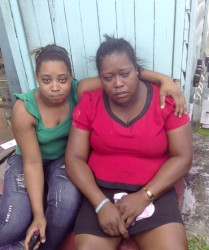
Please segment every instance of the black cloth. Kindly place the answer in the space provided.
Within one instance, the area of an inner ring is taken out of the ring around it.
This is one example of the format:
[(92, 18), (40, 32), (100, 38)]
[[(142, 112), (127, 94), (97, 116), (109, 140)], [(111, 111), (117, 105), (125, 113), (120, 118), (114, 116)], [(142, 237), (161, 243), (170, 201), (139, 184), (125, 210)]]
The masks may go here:
[[(135, 225), (129, 227), (129, 235), (135, 234), (158, 227), (165, 224), (174, 222), (183, 223), (180, 211), (178, 205), (177, 195), (175, 188), (170, 189), (170, 190), (154, 201), (155, 209), (154, 213), (151, 217), (142, 220), (136, 221)], [(75, 234), (90, 234), (103, 237), (109, 236), (103, 232), (98, 222), (97, 215), (93, 207), (86, 198), (83, 198), (82, 204), (76, 220), (75, 226), (74, 230)], [(128, 192), (125, 190), (117, 189), (111, 189), (100, 187), (104, 194), (113, 202), (113, 194), (121, 192)]]

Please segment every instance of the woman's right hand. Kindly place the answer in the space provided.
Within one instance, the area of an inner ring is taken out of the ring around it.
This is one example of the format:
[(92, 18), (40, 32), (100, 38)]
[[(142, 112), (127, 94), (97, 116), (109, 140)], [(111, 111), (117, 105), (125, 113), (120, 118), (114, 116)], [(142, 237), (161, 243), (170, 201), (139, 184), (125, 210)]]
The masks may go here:
[(33, 249), (34, 250), (38, 249), (40, 243), (44, 243), (46, 241), (45, 234), (46, 227), (47, 223), (45, 217), (43, 216), (39, 216), (41, 217), (34, 218), (33, 222), (32, 223), (28, 229), (26, 234), (25, 243), (25, 250), (29, 250), (29, 244), (32, 237), (37, 230), (39, 231), (40, 235), (40, 240), (35, 246)]
[(110, 202), (107, 202), (101, 209), (98, 213), (98, 218), (100, 226), (105, 233), (113, 237), (117, 237), (121, 236), (124, 238), (128, 238), (129, 236), (128, 231), (125, 226), (125, 224), (121, 218), (119, 210)]

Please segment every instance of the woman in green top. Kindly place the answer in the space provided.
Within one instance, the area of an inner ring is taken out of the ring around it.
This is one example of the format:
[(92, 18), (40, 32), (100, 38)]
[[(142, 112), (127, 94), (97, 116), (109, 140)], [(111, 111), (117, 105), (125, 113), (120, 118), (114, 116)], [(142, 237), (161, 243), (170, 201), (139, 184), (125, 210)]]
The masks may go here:
[[(36, 245), (36, 249), (52, 250), (57, 249), (62, 240), (72, 228), (81, 200), (81, 196), (79, 192), (67, 177), (65, 172), (64, 157), (65, 149), (71, 121), (71, 113), (77, 102), (77, 96), (80, 97), (83, 90), (88, 89), (93, 90), (101, 86), (98, 78), (94, 78), (83, 80), (78, 86), (78, 81), (73, 79), (70, 61), (67, 51), (63, 48), (55, 45), (48, 45), (37, 50), (35, 55), (36, 69), (35, 74), (39, 87), (24, 94), (15, 94), (17, 100), (13, 108), (12, 121), (14, 135), (17, 142), (16, 154), (9, 158), (6, 170), (3, 194), (0, 210), (0, 246), (4, 246), (13, 242), (25, 239), (25, 249), (28, 250), (30, 240), (35, 231), (39, 230), (40, 236), (40, 241)], [(140, 76), (143, 80), (161, 83), (161, 91), (162, 95), (161, 100), (163, 107), (165, 95), (170, 94), (173, 96), (176, 102), (176, 112), (181, 115), (185, 110), (185, 100), (179, 89), (172, 83), (172, 79), (166, 76), (149, 71), (143, 70)]]

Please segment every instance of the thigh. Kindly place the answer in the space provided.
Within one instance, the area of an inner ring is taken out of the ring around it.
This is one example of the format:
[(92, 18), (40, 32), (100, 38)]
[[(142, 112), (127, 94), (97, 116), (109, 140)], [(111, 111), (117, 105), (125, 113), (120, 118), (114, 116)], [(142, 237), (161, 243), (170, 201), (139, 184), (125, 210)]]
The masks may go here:
[(184, 226), (180, 223), (168, 223), (156, 228), (132, 236), (136, 243), (139, 248), (139, 249), (146, 250), (177, 250), (175, 249), (182, 250), (187, 250), (188, 248), (186, 235)]
[(57, 208), (68, 209), (66, 210), (72, 209), (73, 211), (72, 212), (77, 209), (80, 204), (81, 200), (81, 195), (79, 191), (67, 176), (64, 163), (64, 159), (63, 157), (59, 159), (52, 162), (51, 164), (47, 166), (45, 170), (46, 174), (45, 174), (48, 187), (47, 201), (47, 205), (53, 206)]
[(121, 238), (119, 237), (101, 237), (93, 235), (87, 234), (79, 234), (75, 236), (74, 246), (75, 244), (75, 250), (108, 250), (116, 250), (118, 247), (121, 241)]
[(25, 185), (23, 171), (22, 160), (21, 156), (14, 155), (9, 158), (7, 162), (4, 180), (3, 193), (0, 210), (0, 230), (1, 238), (0, 245), (9, 241), (21, 240), (25, 233), (31, 221), (32, 217), (31, 208), (27, 192)]

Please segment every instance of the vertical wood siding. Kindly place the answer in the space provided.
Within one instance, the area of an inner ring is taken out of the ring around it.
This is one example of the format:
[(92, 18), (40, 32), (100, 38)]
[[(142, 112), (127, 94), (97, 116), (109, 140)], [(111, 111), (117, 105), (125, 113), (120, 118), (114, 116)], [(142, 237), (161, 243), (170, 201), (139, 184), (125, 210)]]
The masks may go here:
[[(14, 58), (21, 87), (23, 91), (33, 88), (36, 84), (32, 73), (34, 65), (33, 60), (31, 61), (28, 55), (31, 50), (52, 43), (56, 43), (66, 48), (70, 54), (74, 74), (77, 79), (81, 79), (90, 76), (95, 76), (97, 73), (95, 66), (94, 59), (96, 51), (99, 45), (104, 39), (102, 34), (108, 34), (127, 39), (135, 48), (138, 56), (144, 60), (147, 68), (164, 73), (179, 79), (183, 76), (186, 68), (187, 58), (187, 48), (185, 40), (188, 38), (189, 21), (187, 14), (187, 9), (190, 4), (190, 0), (101, 0), (0, 0), (0, 5), (8, 34), (10, 44)], [(186, 84), (185, 79), (182, 79), (183, 84)], [(200, 36), (201, 32), (196, 35)]]

